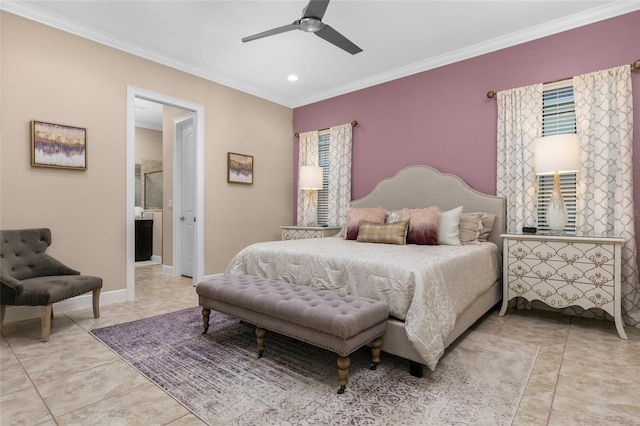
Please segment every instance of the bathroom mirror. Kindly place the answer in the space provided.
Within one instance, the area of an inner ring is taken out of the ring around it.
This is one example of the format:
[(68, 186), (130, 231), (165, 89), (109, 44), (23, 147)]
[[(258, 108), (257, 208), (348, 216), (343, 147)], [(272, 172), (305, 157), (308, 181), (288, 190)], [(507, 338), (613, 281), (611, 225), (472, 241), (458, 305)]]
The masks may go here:
[(135, 164), (135, 206), (139, 206), (146, 210), (161, 210), (163, 207), (163, 180), (162, 161), (156, 160), (143, 160), (140, 164)]
[(163, 199), (163, 171), (148, 172), (144, 175), (145, 179), (145, 190), (144, 195), (145, 199), (144, 203), (145, 209), (162, 209)]

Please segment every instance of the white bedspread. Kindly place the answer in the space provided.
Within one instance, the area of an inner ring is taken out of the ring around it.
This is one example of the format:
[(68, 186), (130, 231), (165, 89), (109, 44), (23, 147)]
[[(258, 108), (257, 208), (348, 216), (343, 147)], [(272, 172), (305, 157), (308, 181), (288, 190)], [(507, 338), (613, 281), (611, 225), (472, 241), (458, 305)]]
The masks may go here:
[(500, 277), (500, 252), (493, 243), (459, 246), (429, 246), (362, 243), (335, 237), (326, 238), (258, 243), (245, 248), (233, 258), (226, 270), (225, 275), (247, 274), (282, 280), (292, 283), (377, 299), (388, 304), (392, 316), (405, 321), (405, 327), (408, 338), (427, 366), (433, 370), (437, 362), (444, 352), (445, 339), (454, 327), (456, 317)]

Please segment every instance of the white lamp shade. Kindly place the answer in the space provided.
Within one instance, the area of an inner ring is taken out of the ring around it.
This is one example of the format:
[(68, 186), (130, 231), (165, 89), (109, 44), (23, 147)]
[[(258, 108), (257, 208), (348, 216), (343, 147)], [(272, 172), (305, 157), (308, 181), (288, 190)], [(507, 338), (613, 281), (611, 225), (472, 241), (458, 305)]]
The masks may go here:
[(322, 168), (319, 166), (301, 166), (299, 172), (299, 189), (307, 190), (318, 189), (323, 189), (323, 183)]
[(535, 166), (535, 173), (539, 175), (548, 174), (574, 172), (579, 171), (579, 146), (577, 134), (558, 134), (537, 139), (534, 146)]

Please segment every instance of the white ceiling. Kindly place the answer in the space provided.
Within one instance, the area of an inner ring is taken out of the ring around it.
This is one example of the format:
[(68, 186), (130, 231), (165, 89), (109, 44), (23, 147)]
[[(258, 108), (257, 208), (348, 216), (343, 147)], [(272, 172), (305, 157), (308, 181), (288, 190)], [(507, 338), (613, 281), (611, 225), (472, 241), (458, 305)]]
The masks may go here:
[[(353, 56), (312, 34), (293, 31), (246, 43), (240, 42), (243, 37), (291, 23), (299, 18), (307, 0), (275, 1), (54, 1), (28, 1), (2, 0), (0, 8), (237, 89), (289, 107), (296, 107), (548, 35), (640, 9), (639, 1), (479, 1), (399, 1), (332, 0), (322, 20), (365, 50)], [(299, 81), (292, 83), (285, 78), (292, 73), (299, 76)]]

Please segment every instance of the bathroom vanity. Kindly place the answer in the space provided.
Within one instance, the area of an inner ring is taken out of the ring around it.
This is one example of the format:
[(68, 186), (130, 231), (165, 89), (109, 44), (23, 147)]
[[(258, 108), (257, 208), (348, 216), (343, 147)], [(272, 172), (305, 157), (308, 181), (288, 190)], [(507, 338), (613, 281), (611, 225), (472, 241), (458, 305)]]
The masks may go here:
[(135, 261), (143, 261), (150, 260), (153, 252), (153, 219), (141, 218), (136, 218), (135, 223)]

